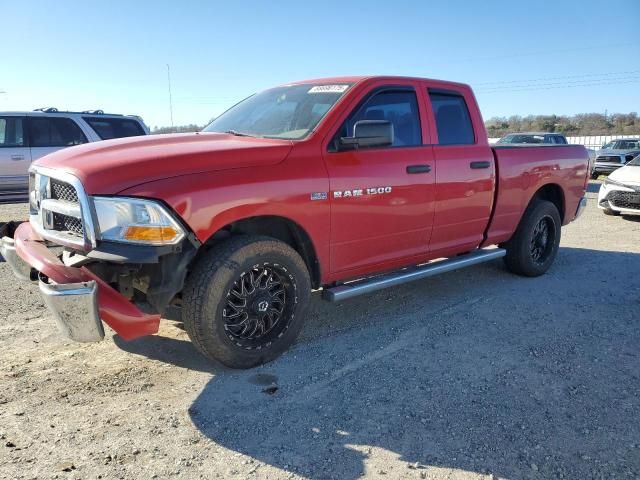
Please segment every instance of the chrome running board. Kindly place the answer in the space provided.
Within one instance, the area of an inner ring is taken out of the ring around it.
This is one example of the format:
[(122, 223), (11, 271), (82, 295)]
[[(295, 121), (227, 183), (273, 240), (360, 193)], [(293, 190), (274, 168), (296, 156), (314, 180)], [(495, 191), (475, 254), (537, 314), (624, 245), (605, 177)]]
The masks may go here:
[(333, 302), (340, 301), (379, 290), (408, 282), (433, 276), (500, 258), (506, 256), (506, 250), (499, 248), (478, 249), (470, 253), (398, 271), (378, 276), (355, 281), (323, 290), (323, 299)]

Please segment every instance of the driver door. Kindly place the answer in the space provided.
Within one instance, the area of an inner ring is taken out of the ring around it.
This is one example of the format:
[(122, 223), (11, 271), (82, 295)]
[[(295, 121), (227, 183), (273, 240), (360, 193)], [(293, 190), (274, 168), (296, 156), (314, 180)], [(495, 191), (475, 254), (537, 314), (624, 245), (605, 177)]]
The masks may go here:
[[(330, 260), (332, 274), (354, 275), (391, 268), (427, 254), (434, 210), (434, 186), (435, 170), (432, 147), (424, 144), (423, 120), (424, 114), (420, 94), (409, 80), (398, 85), (374, 87), (351, 112), (339, 127), (324, 155), (329, 174), (331, 211)], [(393, 142), (390, 146), (352, 149), (340, 149), (339, 138), (352, 136), (355, 123), (361, 120), (386, 120), (392, 123), (394, 132)]]

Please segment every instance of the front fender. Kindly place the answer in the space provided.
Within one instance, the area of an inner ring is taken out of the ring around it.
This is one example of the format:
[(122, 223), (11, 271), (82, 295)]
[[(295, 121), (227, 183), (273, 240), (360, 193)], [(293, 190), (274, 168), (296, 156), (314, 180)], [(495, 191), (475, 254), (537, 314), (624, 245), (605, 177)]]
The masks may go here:
[(311, 200), (311, 192), (329, 192), (329, 184), (325, 170), (308, 164), (303, 168), (280, 166), (268, 169), (236, 169), (208, 174), (188, 175), (150, 182), (122, 191), (121, 195), (158, 199), (170, 206), (203, 244), (217, 232), (232, 223), (252, 217), (275, 216), (290, 220), (300, 226), (309, 236), (314, 246), (322, 272), (328, 272), (329, 258), (330, 205), (328, 200)]

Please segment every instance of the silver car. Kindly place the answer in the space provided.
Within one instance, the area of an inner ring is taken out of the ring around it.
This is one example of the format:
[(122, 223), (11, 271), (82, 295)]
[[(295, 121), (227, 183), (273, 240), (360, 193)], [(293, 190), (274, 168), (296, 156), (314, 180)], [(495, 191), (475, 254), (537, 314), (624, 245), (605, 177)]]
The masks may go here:
[(608, 174), (625, 165), (640, 153), (640, 139), (636, 138), (621, 139), (613, 140), (604, 145), (597, 153), (595, 163), (591, 173), (591, 178), (595, 179), (602, 174)]
[(28, 188), (28, 168), (32, 162), (45, 155), (66, 147), (115, 138), (150, 134), (149, 130), (140, 117), (111, 114), (106, 114), (100, 110), (77, 112), (63, 112), (53, 108), (47, 108), (34, 111), (20, 112), (0, 112), (0, 200), (10, 200), (26, 197)]

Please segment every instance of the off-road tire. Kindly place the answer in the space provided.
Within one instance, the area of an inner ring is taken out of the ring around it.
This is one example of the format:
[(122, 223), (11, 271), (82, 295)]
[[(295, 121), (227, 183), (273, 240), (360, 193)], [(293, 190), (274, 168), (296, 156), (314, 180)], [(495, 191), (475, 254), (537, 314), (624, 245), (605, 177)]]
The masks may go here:
[[(544, 200), (534, 199), (526, 210), (512, 238), (501, 246), (507, 250), (504, 261), (508, 269), (512, 272), (522, 276), (535, 277), (544, 274), (553, 263), (558, 252), (561, 235), (561, 219), (557, 207), (551, 202)], [(537, 236), (536, 230), (541, 223), (545, 224), (550, 231), (547, 237), (548, 242), (542, 249), (542, 255), (538, 259), (536, 255), (539, 247), (535, 240)]]
[[(188, 276), (183, 293), (183, 320), (185, 329), (194, 345), (200, 352), (210, 359), (216, 360), (231, 368), (250, 368), (273, 360), (291, 346), (301, 330), (309, 300), (311, 287), (308, 269), (299, 254), (287, 244), (266, 236), (237, 235), (217, 245), (197, 259), (195, 267)], [(274, 338), (265, 338), (265, 345), (248, 345), (255, 340), (235, 337), (228, 324), (228, 303), (233, 287), (242, 284), (243, 275), (263, 269), (276, 268), (286, 283), (286, 306), (281, 307), (286, 314), (277, 321), (286, 320), (286, 324), (275, 324), (282, 332), (273, 328), (270, 333)]]

